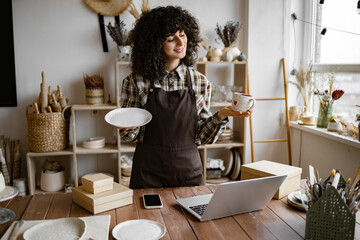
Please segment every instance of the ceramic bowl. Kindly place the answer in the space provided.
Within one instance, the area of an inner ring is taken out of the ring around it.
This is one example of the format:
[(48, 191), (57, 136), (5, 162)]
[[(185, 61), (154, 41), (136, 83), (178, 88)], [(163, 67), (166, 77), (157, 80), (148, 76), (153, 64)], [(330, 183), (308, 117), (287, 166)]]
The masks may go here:
[(335, 132), (342, 131), (342, 124), (339, 122), (329, 122), (328, 125), (327, 129), (329, 130), (327, 131), (333, 131)]

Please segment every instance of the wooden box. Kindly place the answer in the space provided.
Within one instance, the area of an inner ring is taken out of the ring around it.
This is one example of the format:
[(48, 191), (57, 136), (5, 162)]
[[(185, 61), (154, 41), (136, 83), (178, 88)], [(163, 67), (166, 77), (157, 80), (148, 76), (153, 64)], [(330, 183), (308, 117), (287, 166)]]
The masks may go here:
[(79, 205), (91, 212), (95, 214), (116, 208), (120, 207), (125, 205), (132, 204), (133, 200), (133, 190), (115, 182), (114, 181), (112, 190), (96, 194), (92, 194), (84, 191), (82, 187), (76, 187), (72, 189), (72, 197), (74, 202)]
[(279, 199), (300, 188), (300, 183), (302, 168), (297, 167), (265, 160), (261, 160), (253, 163), (245, 164), (241, 166), (241, 180), (256, 178), (269, 176), (284, 175), (288, 175), (284, 181), (274, 196), (275, 199)]
[(83, 190), (89, 193), (95, 194), (107, 191), (112, 190), (113, 186), (113, 177), (111, 177), (102, 173), (97, 173), (91, 175), (85, 176), (81, 178), (82, 186)]

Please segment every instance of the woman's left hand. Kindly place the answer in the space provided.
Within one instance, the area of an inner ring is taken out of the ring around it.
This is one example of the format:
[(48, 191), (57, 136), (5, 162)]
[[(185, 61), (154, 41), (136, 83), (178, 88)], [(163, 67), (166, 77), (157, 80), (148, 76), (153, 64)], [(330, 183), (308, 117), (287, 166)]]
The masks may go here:
[(232, 110), (232, 106), (228, 106), (219, 110), (218, 115), (221, 121), (222, 120), (225, 118), (230, 116), (235, 117), (248, 117), (252, 114), (253, 110), (249, 110), (245, 112), (235, 111)]

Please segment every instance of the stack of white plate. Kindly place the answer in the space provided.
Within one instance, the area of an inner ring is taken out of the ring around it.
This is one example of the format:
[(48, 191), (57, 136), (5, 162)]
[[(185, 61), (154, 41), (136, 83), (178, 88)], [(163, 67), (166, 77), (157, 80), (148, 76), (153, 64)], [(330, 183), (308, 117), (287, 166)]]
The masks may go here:
[(26, 179), (24, 178), (16, 178), (18, 179), (13, 179), (13, 186), (17, 188), (19, 193), (17, 194), (20, 196), (25, 196), (27, 194), (26, 185)]
[(105, 137), (92, 137), (94, 138), (90, 138), (86, 140), (82, 143), (82, 145), (84, 148), (93, 149), (103, 148), (105, 145)]
[(241, 157), (238, 149), (236, 148), (225, 148), (223, 153), (222, 154), (222, 158), (224, 162), (225, 171), (222, 171), (222, 176), (230, 178), (231, 180), (235, 180), (239, 179), (241, 166)]
[(233, 130), (229, 128), (225, 130), (224, 131), (219, 137), (217, 141), (217, 143), (224, 143), (231, 142), (233, 139)]

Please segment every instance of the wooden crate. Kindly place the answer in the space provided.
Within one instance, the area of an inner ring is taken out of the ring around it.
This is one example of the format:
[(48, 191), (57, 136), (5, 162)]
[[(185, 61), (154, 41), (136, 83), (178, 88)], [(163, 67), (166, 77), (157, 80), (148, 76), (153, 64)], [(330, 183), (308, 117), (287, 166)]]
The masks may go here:
[(287, 175), (287, 176), (283, 183), (278, 190), (274, 196), (275, 199), (279, 199), (286, 196), (290, 193), (299, 189), (300, 187), (300, 183), (302, 168), (297, 167), (265, 160), (261, 160), (253, 163), (245, 164), (241, 166), (241, 180), (257, 178), (261, 177), (283, 175)]
[(79, 205), (91, 212), (95, 214), (116, 208), (133, 203), (133, 190), (115, 182), (114, 181), (112, 190), (96, 194), (92, 194), (84, 191), (82, 187), (76, 187), (72, 189), (72, 197), (74, 202)]
[(113, 189), (113, 181), (114, 183), (113, 177), (111, 177), (102, 173), (97, 173), (91, 175), (85, 176), (81, 178), (82, 186), (83, 190), (89, 193), (96, 194), (103, 192), (108, 191)]

